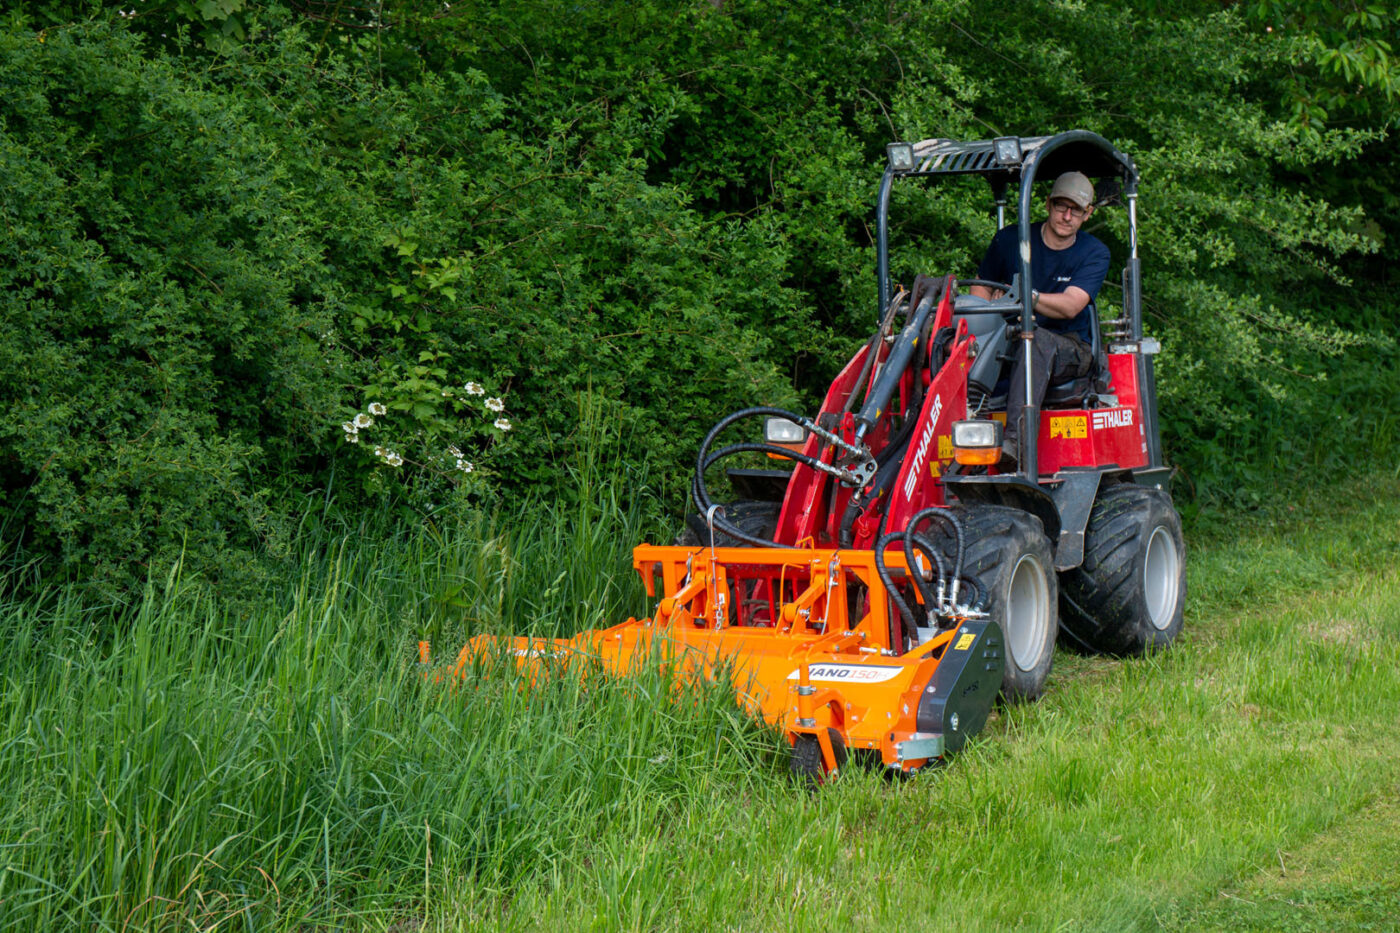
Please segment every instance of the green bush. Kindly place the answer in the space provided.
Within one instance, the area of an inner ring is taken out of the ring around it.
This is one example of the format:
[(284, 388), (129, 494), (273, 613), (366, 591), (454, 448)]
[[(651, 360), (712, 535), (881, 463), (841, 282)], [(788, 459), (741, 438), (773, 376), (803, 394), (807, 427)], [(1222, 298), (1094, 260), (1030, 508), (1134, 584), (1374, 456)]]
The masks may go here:
[(334, 319), (317, 243), (289, 209), (291, 190), (274, 143), (252, 127), (237, 102), (203, 87), (168, 60), (146, 54), (137, 38), (123, 30), (96, 25), (46, 33), (8, 31), (0, 35), (0, 169), (6, 177), (0, 208), (6, 230), (0, 276), (6, 339), (0, 347), (0, 483), (5, 491), (7, 536), (22, 537), (25, 550), (50, 556), (57, 567), (122, 589), (154, 563), (166, 562), (183, 550), (221, 576), (245, 576), (251, 571), (229, 548), (257, 545), (277, 552), (287, 532), (268, 483), (305, 457), (297, 448), (334, 406), (346, 359), (320, 345)]
[[(15, 336), (0, 353), (6, 534), (59, 571), (118, 593), (183, 552), (187, 567), (222, 582), (255, 583), (261, 566), (249, 553), (277, 558), (300, 495), (319, 488), (348, 510), (392, 498), (415, 515), (500, 487), (567, 494), (580, 395), (610, 399), (623, 426), (650, 426), (653, 455), (680, 460), (720, 406), (789, 394), (772, 362), (762, 321), (795, 306), (779, 281), (786, 254), (773, 224), (706, 221), (674, 187), (649, 184), (634, 157), (600, 158), (568, 131), (529, 141), (502, 128), (502, 103), (477, 74), (428, 77), (408, 88), (377, 86), (340, 59), (318, 69), (316, 49), (295, 27), (273, 33), (202, 73), (122, 28), (92, 24), (4, 35), (1, 81), (17, 90), (0, 105), (6, 190), (5, 325)], [(373, 403), (387, 413), (362, 434), (344, 430)], [(490, 387), (490, 396), (471, 395), (468, 382)]]
[[(36, 561), (42, 576), (80, 580), (115, 598), (182, 553), (189, 572), (236, 589), (253, 588), (284, 555), (292, 524), (309, 506), (403, 523), (500, 496), (573, 496), (568, 472), (584, 440), (579, 405), (607, 411), (615, 432), (640, 436), (677, 512), (696, 441), (721, 413), (758, 402), (811, 406), (874, 318), (872, 207), (884, 145), (891, 137), (974, 137), (1088, 127), (1119, 143), (1145, 169), (1140, 211), (1149, 327), (1166, 345), (1159, 367), (1166, 444), (1197, 500), (1246, 502), (1274, 479), (1250, 461), (1280, 455), (1321, 464), (1329, 428), (1360, 386), (1378, 400), (1395, 394), (1394, 343), (1357, 322), (1381, 303), (1397, 237), (1389, 71), (1337, 78), (1335, 16), (1306, 4), (1307, 42), (1260, 30), (1275, 5), (1162, 11), (1158, 4), (960, 3), (919, 6), (652, 2), (564, 6), (550, 0), (346, 5), (335, 18), (292, 6), (180, 2), (120, 14), (93, 3), (47, 3), (10, 15), (0, 35), (0, 296), (7, 339), (0, 348), (0, 531), (11, 563)], [(893, 266), (897, 277), (970, 271), (992, 231), (983, 184), (896, 190)], [(1123, 211), (1104, 210), (1093, 221), (1121, 259), (1127, 251)], [(1326, 127), (1300, 97), (1310, 86), (1325, 96)], [(1365, 26), (1364, 63), (1373, 58), (1380, 21)], [(1380, 425), (1372, 445), (1389, 451), (1395, 433)], [(1121, 304), (1112, 271), (1103, 304)]]

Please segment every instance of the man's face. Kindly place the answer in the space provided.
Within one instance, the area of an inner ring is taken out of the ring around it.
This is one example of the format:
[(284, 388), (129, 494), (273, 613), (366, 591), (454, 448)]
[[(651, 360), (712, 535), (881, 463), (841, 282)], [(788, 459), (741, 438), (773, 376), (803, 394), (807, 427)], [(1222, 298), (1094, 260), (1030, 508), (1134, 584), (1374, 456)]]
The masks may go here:
[(1068, 238), (1074, 236), (1093, 210), (1092, 206), (1086, 209), (1081, 208), (1073, 202), (1065, 198), (1051, 198), (1048, 202), (1049, 222), (1055, 235), (1062, 238)]

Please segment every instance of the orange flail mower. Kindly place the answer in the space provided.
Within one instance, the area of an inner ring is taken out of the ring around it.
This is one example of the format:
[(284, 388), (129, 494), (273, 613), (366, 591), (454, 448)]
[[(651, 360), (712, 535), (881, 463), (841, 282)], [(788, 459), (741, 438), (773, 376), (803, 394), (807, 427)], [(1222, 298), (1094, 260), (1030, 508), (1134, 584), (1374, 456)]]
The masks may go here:
[[(504, 649), (525, 671), (538, 676), (572, 658), (601, 664), (607, 670), (626, 674), (635, 658), (662, 659), (679, 670), (708, 675), (723, 667), (733, 678), (743, 705), (787, 733), (809, 772), (831, 772), (845, 763), (848, 748), (874, 750), (888, 766), (912, 770), (955, 749), (982, 727), (1002, 679), (1001, 630), (984, 616), (964, 618), (908, 651), (899, 652), (890, 644), (889, 608), (872, 552), (715, 547), (688, 548), (642, 545), (633, 556), (651, 597), (662, 591), (655, 616), (561, 640), (476, 636), (460, 651), (453, 674), (462, 675), (474, 663)], [(890, 554), (888, 571), (905, 573), (904, 555)], [(735, 606), (734, 593), (746, 592), (747, 613)]]
[[(1130, 655), (1167, 646), (1182, 628), (1185, 550), (1161, 455), (1151, 357), (1158, 346), (1142, 334), (1136, 210), (1138, 175), (1132, 160), (1092, 132), (1072, 131), (1054, 136), (892, 144), (877, 204), (879, 327), (835, 378), (815, 418), (761, 406), (721, 418), (701, 444), (691, 489), (699, 510), (675, 545), (636, 547), (633, 563), (655, 608), (652, 616), (558, 640), (477, 636), (461, 649), (453, 673), (503, 657), (531, 677), (586, 663), (623, 676), (641, 663), (660, 663), (693, 676), (731, 676), (743, 705), (779, 729), (793, 745), (793, 772), (819, 782), (857, 753), (900, 771), (912, 771), (955, 751), (983, 727), (998, 695), (1011, 702), (1041, 695), (1059, 637), (1084, 650)], [(1027, 336), (1034, 333), (1030, 238), (1033, 182), (1073, 169), (1100, 180), (1101, 206), (1127, 202), (1127, 254), (1122, 277), (1122, 317), (1103, 327), (1091, 302), (1092, 372), (1048, 390), (1041, 406), (1028, 393), (1014, 458), (1001, 452), (1009, 368), (1032, 365)], [(888, 203), (893, 180), (977, 173), (991, 182), (1000, 227), (1010, 184), (1018, 184), (1022, 269), (1011, 283), (917, 277), (909, 292), (894, 288), (889, 278)], [(706, 477), (722, 459), (765, 455), (789, 469), (729, 468), (736, 501), (715, 503)], [(715, 445), (734, 424), (763, 417), (764, 440)], [(994, 299), (963, 293), (972, 284), (1000, 294)]]

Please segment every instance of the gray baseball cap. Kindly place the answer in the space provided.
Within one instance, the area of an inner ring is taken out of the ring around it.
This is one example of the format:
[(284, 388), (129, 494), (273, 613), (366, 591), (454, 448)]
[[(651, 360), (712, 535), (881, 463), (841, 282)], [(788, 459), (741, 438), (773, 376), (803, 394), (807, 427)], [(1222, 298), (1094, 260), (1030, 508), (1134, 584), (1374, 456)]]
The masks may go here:
[(1078, 171), (1071, 171), (1061, 175), (1056, 179), (1049, 198), (1064, 198), (1073, 202), (1082, 209), (1086, 209), (1094, 202), (1094, 188), (1088, 177)]

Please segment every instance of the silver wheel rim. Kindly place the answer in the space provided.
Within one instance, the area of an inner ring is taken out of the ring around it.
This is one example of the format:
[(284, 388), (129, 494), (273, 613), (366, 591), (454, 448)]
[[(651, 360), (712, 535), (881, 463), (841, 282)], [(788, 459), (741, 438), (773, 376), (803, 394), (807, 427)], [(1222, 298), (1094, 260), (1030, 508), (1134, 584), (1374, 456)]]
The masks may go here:
[(1180, 556), (1173, 537), (1164, 526), (1156, 526), (1149, 538), (1144, 566), (1144, 594), (1149, 621), (1154, 628), (1160, 631), (1168, 629), (1174, 618), (1178, 600), (1180, 569)]
[(1040, 661), (1049, 623), (1049, 601), (1044, 569), (1035, 555), (1023, 554), (1012, 571), (1005, 617), (1006, 635), (1011, 651), (1012, 659), (1021, 671), (1032, 671)]

